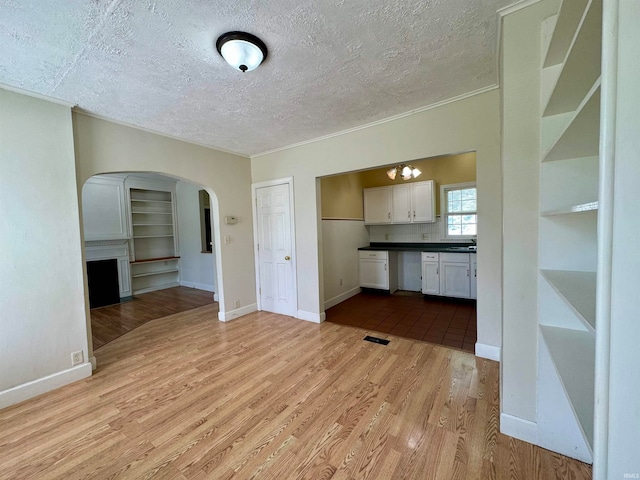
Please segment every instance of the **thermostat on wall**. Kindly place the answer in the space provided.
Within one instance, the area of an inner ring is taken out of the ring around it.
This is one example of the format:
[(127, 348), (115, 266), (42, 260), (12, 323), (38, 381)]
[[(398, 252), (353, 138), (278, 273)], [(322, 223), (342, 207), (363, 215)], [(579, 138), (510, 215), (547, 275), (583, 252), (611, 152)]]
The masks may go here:
[(237, 217), (233, 216), (225, 216), (224, 219), (224, 223), (227, 224), (231, 225), (232, 224), (237, 224), (238, 220)]

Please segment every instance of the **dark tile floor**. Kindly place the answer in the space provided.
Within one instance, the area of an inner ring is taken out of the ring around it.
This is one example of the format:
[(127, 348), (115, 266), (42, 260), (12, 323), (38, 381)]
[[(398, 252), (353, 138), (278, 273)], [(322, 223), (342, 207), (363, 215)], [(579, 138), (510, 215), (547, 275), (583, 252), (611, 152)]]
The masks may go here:
[(477, 336), (476, 323), (476, 302), (471, 300), (460, 300), (437, 297), (425, 297), (419, 293), (409, 292), (397, 292), (392, 295), (382, 295), (363, 292), (327, 310), (326, 315), (327, 321), (424, 341), (456, 348), (473, 353)]

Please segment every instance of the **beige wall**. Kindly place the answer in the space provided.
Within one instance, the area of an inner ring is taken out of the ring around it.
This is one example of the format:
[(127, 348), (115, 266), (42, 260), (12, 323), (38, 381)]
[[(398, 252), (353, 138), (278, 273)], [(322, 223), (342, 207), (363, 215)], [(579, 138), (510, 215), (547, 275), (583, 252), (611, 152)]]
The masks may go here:
[(386, 174), (389, 166), (341, 175), (321, 178), (322, 198), (322, 218), (338, 218), (363, 219), (363, 207), (362, 188), (382, 186), (431, 180), (436, 181), (436, 214), (440, 215), (440, 203), (439, 186), (443, 185), (467, 182), (474, 182), (476, 178), (476, 152), (469, 152), (464, 154), (439, 156), (432, 158), (411, 161), (411, 165), (421, 170), (422, 174), (418, 178), (406, 181), (391, 180)]
[[(0, 289), (0, 408), (90, 375), (89, 350), (87, 339), (79, 209), (76, 185), (71, 113), (70, 108), (0, 89), (0, 202), (2, 214), (0, 230), (0, 276), (4, 288)], [(72, 368), (71, 353), (83, 351), (84, 363)]]
[(257, 182), (293, 176), (296, 224), (298, 295), (299, 309), (321, 316), (323, 310), (322, 251), (320, 177), (388, 165), (390, 158), (399, 163), (457, 152), (476, 151), (478, 190), (484, 192), (479, 198), (479, 230), (478, 341), (489, 346), (501, 347), (501, 277), (502, 221), (500, 154), (500, 98), (497, 89), (427, 110), (337, 136), (253, 158), (252, 162), (252, 181)]
[[(232, 318), (236, 315), (233, 311), (237, 299), (243, 312), (256, 307), (255, 276), (254, 268), (250, 162), (247, 158), (184, 142), (78, 113), (73, 114), (77, 169), (78, 189), (94, 174), (116, 172), (157, 172), (192, 182), (205, 188), (211, 196), (212, 208), (212, 221), (215, 226), (214, 251), (216, 255), (216, 286), (222, 314)], [(220, 221), (226, 214), (238, 217), (238, 224), (227, 225)], [(227, 235), (231, 237), (231, 244), (225, 244), (220, 240)]]
[(362, 190), (363, 186), (361, 173), (349, 173), (349, 174), (327, 177), (321, 179), (322, 202), (322, 218), (327, 219), (363, 219), (363, 209)]

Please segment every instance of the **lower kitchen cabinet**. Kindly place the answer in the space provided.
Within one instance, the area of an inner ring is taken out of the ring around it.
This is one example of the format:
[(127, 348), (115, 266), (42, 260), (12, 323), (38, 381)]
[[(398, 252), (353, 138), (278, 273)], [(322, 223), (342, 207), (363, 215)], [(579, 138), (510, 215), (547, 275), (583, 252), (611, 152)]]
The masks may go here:
[(439, 266), (439, 253), (422, 252), (422, 294), (439, 295), (440, 293)]
[(359, 271), (360, 287), (387, 290), (391, 293), (397, 290), (397, 252), (363, 250), (365, 251), (359, 251)]
[(470, 257), (468, 253), (442, 253), (440, 256), (440, 294), (444, 296), (464, 298), (470, 298)]
[(470, 256), (470, 298), (477, 299), (477, 254), (473, 253)]

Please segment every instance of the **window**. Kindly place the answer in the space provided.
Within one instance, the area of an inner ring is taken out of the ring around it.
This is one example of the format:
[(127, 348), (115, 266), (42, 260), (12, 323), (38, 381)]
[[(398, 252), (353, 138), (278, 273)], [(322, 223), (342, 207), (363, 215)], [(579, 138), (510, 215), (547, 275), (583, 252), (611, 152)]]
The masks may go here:
[(446, 227), (445, 234), (446, 238), (468, 238), (477, 236), (477, 191), (475, 183), (465, 183), (463, 184), (445, 185), (441, 186), (441, 206)]

